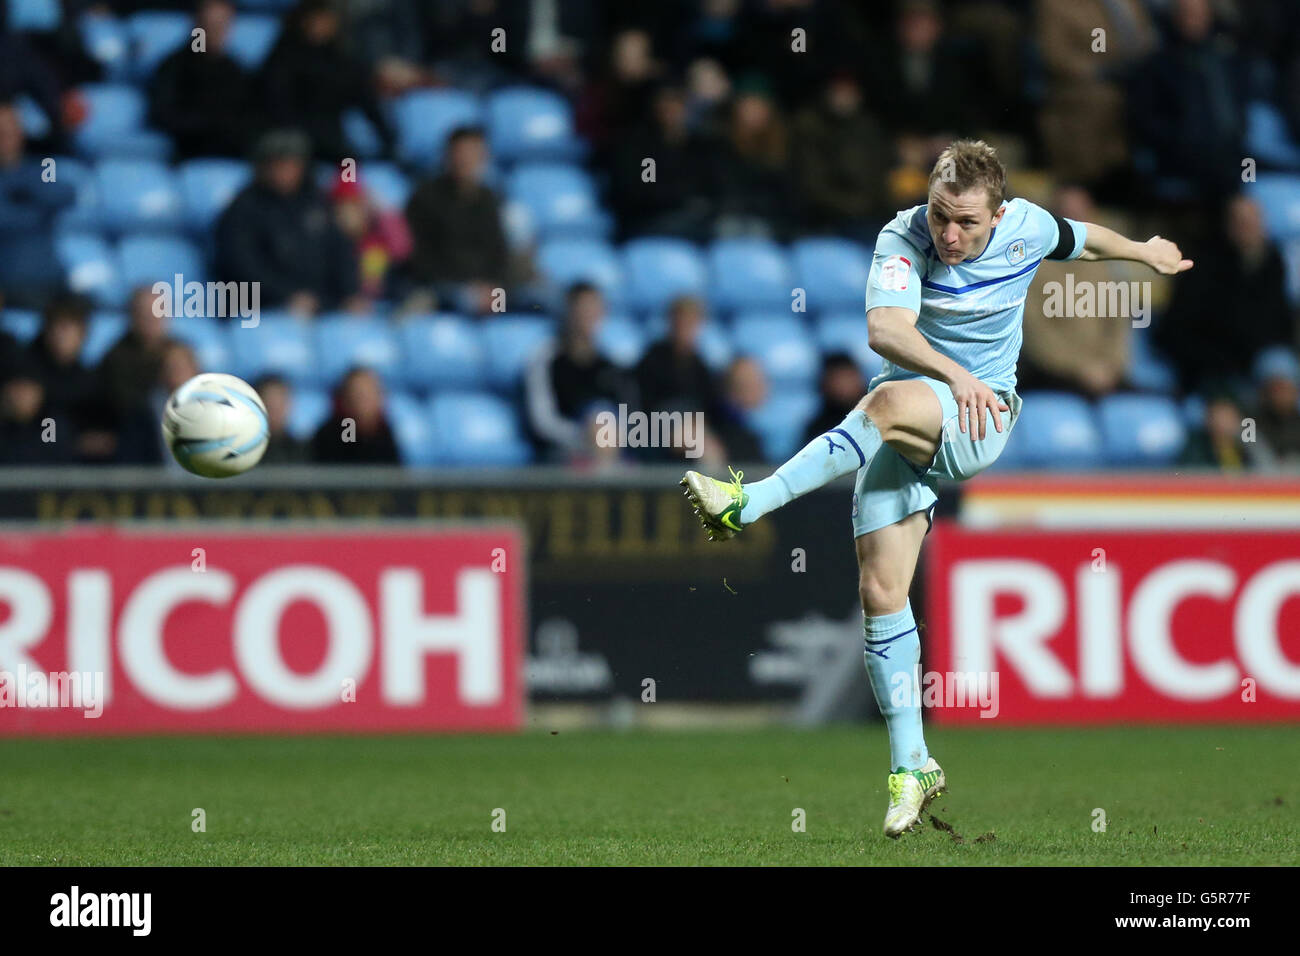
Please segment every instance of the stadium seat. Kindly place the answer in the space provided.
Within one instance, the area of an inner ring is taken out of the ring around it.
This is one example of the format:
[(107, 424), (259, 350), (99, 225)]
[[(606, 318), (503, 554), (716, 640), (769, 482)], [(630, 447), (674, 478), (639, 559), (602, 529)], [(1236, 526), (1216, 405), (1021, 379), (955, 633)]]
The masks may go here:
[(25, 344), (34, 339), (38, 332), (42, 323), (41, 313), (29, 310), (6, 309), (0, 312), (0, 329), (17, 339), (20, 343)]
[(157, 235), (127, 235), (119, 241), (117, 247), (120, 277), (128, 290), (139, 285), (151, 285), (160, 281), (171, 284), (178, 273), (184, 283), (206, 281), (202, 258), (193, 243), (179, 236)]
[(487, 130), (492, 152), (497, 159), (509, 163), (520, 161), (545, 161), (576, 162), (583, 158), (584, 144), (574, 133), (571, 109), (563, 97), (549, 90), (531, 87), (510, 87), (494, 92), (487, 100)]
[(182, 225), (182, 204), (180, 191), (170, 170), (160, 162), (128, 159), (105, 159), (96, 166), (96, 177), (103, 226), (116, 233), (132, 231), (172, 231)]
[(423, 391), (442, 389), (474, 389), (486, 387), (486, 356), (479, 330), (473, 321), (450, 313), (425, 316), (413, 316), (402, 321), (397, 332), (404, 363), (403, 378), (408, 387)]
[(72, 136), (79, 155), (90, 158), (113, 157), (149, 160), (165, 160), (171, 155), (171, 142), (164, 134), (145, 128), (146, 106), (143, 93), (134, 87), (124, 84), (105, 83), (85, 85), (79, 89), (86, 104), (87, 116)]
[(331, 396), (325, 389), (304, 387), (291, 389), (285, 428), (291, 436), (301, 441), (309, 441), (328, 415), (332, 406)]
[(1292, 239), (1281, 244), (1280, 250), (1284, 263), (1286, 282), (1286, 291), (1289, 303), (1294, 307), (1300, 305), (1300, 239)]
[(9, 29), (15, 31), (47, 32), (55, 30), (59, 27), (62, 18), (60, 0), (7, 0), (8, 17), (7, 24)]
[(246, 69), (253, 71), (259, 68), (273, 47), (280, 33), (280, 23), (278, 18), (270, 15), (242, 14), (235, 17), (228, 39), (228, 53)]
[(125, 293), (119, 273), (119, 259), (102, 236), (91, 233), (66, 233), (55, 238), (56, 255), (65, 271), (68, 284), (72, 290), (87, 295), (100, 305), (115, 306), (120, 304)]
[(297, 386), (307, 385), (320, 386), (327, 384), (320, 374), (313, 344), (310, 321), (286, 314), (268, 314), (263, 312), (257, 327), (245, 328), (236, 325), (231, 328), (229, 337), (233, 367), (237, 368), (240, 376), (251, 382), (265, 374), (278, 373)]
[(104, 78), (111, 82), (120, 82), (129, 78), (131, 66), (131, 47), (129, 33), (123, 21), (113, 16), (83, 13), (76, 24), (85, 50), (102, 68)]
[(70, 157), (54, 157), (54, 171), (58, 180), (72, 185), (76, 197), (73, 205), (60, 211), (56, 216), (55, 232), (60, 233), (97, 230), (101, 226), (97, 182), (93, 169), (85, 163)]
[(639, 323), (625, 315), (607, 315), (604, 320), (597, 334), (597, 347), (604, 356), (617, 365), (624, 367), (634, 366), (640, 359), (649, 344)]
[(555, 289), (561, 292), (576, 281), (588, 281), (600, 288), (609, 307), (616, 308), (622, 305), (624, 286), (622, 270), (618, 255), (611, 245), (599, 239), (555, 239), (542, 244), (537, 253), (538, 268)]
[(358, 181), (377, 205), (383, 208), (400, 212), (404, 210), (413, 187), (412, 183), (398, 167), (389, 162), (371, 161), (360, 166)]
[(519, 165), (507, 178), (506, 191), (509, 198), (527, 207), (540, 239), (561, 237), (580, 238), (604, 237), (613, 229), (610, 217), (599, 206), (594, 185), (586, 172), (577, 166), (547, 163), (532, 163)]
[(125, 315), (117, 312), (95, 311), (90, 317), (87, 327), (87, 334), (82, 349), (82, 363), (88, 366), (95, 366), (127, 331), (128, 323)]
[(28, 139), (41, 139), (46, 137), (50, 134), (52, 127), (50, 119), (44, 110), (28, 95), (24, 93), (15, 97), (14, 104), (18, 111), (20, 124), (25, 134)]
[(1130, 338), (1131, 347), (1127, 375), (1130, 384), (1139, 390), (1166, 393), (1174, 391), (1177, 386), (1177, 376), (1173, 365), (1155, 350), (1145, 330), (1136, 330)]
[(203, 316), (181, 316), (172, 318), (169, 329), (171, 336), (190, 345), (194, 349), (200, 369), (206, 372), (220, 372), (233, 374), (232, 360), (225, 320)]
[(385, 410), (403, 463), (410, 466), (429, 466), (435, 463), (434, 429), (429, 407), (408, 393), (390, 390), (386, 395)]
[(178, 183), (184, 211), (185, 225), (197, 233), (206, 234), (211, 230), (221, 213), (233, 198), (252, 179), (252, 166), (248, 163), (237, 159), (204, 158), (185, 161), (178, 166)]
[(376, 128), (363, 111), (355, 108), (344, 111), (342, 118), (343, 132), (355, 155), (362, 158), (371, 158), (379, 156), (383, 151), (383, 142)]
[(807, 425), (817, 411), (818, 401), (817, 394), (808, 389), (773, 390), (764, 404), (747, 415), (747, 422), (758, 436), (765, 458), (769, 461), (783, 461), (799, 448)]
[(702, 295), (707, 285), (707, 272), (704, 260), (696, 247), (685, 240), (665, 238), (642, 238), (629, 241), (623, 245), (623, 259), (627, 290), (625, 301), (631, 308), (648, 311), (662, 309), (675, 297), (683, 294)]
[(529, 363), (541, 347), (554, 338), (556, 329), (552, 320), (538, 316), (509, 314), (482, 320), (482, 339), (487, 360), (487, 381), (492, 388), (509, 391), (516, 387)]
[(732, 326), (733, 336), (738, 352), (754, 356), (762, 366), (769, 383), (774, 390), (813, 387), (820, 369), (820, 355), (812, 337), (798, 318), (778, 313), (773, 315), (767, 314), (748, 314), (737, 317)]
[(1300, 149), (1291, 137), (1284, 117), (1276, 107), (1264, 101), (1255, 101), (1248, 104), (1246, 110), (1246, 155), (1256, 159), (1260, 165), (1271, 168), (1294, 170), (1300, 169)]
[(1023, 447), (1026, 466), (1038, 468), (1062, 470), (1098, 467), (1104, 463), (1102, 439), (1092, 407), (1083, 398), (1067, 393), (1043, 391), (1023, 394), (1024, 405), (1015, 429), (1016, 437)]
[(394, 105), (393, 116), (397, 134), (397, 150), (403, 161), (427, 169), (435, 168), (440, 164), (446, 137), (454, 128), (465, 125), (482, 125), (482, 109), (475, 95), (456, 90), (416, 90), (403, 95)]
[(865, 292), (871, 261), (870, 250), (850, 240), (835, 238), (813, 238), (796, 241), (792, 247), (796, 285), (805, 291), (807, 309), (811, 312), (822, 312), (830, 310), (864, 310)]
[(792, 302), (792, 274), (784, 252), (774, 241), (759, 239), (719, 239), (712, 244), (708, 253), (710, 281), (708, 295), (715, 308), (728, 312), (748, 310), (790, 311)]
[(189, 14), (180, 12), (144, 10), (131, 15), (126, 19), (127, 31), (132, 51), (132, 74), (138, 82), (146, 80), (171, 53), (190, 42), (193, 19)]
[(449, 393), (434, 396), (429, 402), (436, 461), (442, 466), (509, 466), (526, 464), (532, 459), (532, 448), (522, 435), (516, 412), (512, 405), (493, 395), (476, 393)]
[(1258, 173), (1255, 183), (1245, 185), (1243, 195), (1254, 199), (1264, 216), (1270, 236), (1280, 242), (1300, 238), (1300, 175), (1281, 173)]
[(328, 315), (316, 319), (313, 324), (316, 353), (318, 357), (320, 375), (325, 382), (336, 383), (352, 366), (363, 366), (376, 372), (390, 388), (401, 380), (402, 358), (396, 336), (387, 322), (373, 318), (351, 315)]
[(1116, 466), (1163, 466), (1172, 463), (1182, 450), (1186, 437), (1186, 427), (1176, 403), (1168, 397), (1159, 395), (1116, 394), (1102, 397), (1097, 405), (1107, 465)]
[(865, 378), (868, 382), (882, 370), (883, 359), (869, 346), (865, 313), (860, 303), (858, 311), (835, 312), (821, 315), (814, 324), (814, 332), (817, 343), (823, 354), (838, 351), (847, 353), (855, 359)]

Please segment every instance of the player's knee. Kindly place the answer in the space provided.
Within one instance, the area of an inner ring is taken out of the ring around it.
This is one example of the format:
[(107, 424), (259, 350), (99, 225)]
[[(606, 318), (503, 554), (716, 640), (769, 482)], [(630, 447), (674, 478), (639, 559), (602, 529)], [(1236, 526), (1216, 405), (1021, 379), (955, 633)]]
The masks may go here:
[(864, 613), (868, 616), (882, 616), (902, 610), (908, 599), (907, 587), (899, 582), (888, 581), (873, 573), (865, 570), (860, 574), (859, 584), (860, 598)]
[(900, 414), (900, 402), (892, 383), (884, 383), (871, 391), (866, 397), (860, 407), (865, 411), (882, 435), (887, 435), (898, 422)]

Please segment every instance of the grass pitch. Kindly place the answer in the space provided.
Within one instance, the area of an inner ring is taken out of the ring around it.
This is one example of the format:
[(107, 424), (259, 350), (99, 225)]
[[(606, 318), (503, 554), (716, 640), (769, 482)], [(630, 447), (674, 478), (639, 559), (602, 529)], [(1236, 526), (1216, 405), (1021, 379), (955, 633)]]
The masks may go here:
[[(75, 739), (0, 740), (0, 865), (510, 865), (529, 864), (1220, 865), (1295, 864), (1300, 861), (1300, 737), (1292, 727), (1204, 727), (1065, 730), (961, 729), (927, 731), (928, 742), (947, 772), (950, 791), (932, 806), (936, 821), (894, 843), (879, 834), (885, 806), (886, 737), (880, 726), (805, 730), (773, 729), (717, 732), (531, 732), (513, 736)], [(206, 814), (206, 833), (191, 830), (196, 807)], [(795, 809), (806, 813), (806, 833), (792, 832)], [(506, 832), (492, 832), (493, 813), (504, 809)], [(1092, 829), (1098, 808), (1106, 813), (1105, 833)]]

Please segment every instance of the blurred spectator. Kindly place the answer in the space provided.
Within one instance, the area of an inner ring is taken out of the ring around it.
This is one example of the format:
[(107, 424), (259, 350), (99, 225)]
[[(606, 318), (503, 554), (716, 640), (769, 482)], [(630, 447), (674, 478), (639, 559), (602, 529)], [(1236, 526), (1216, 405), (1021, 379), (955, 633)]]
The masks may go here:
[(693, 297), (680, 297), (670, 304), (668, 312), (668, 335), (652, 345), (642, 357), (635, 370), (641, 406), (646, 411), (697, 411), (710, 412), (716, 408), (720, 397), (713, 375), (698, 352), (698, 334), (706, 319), (703, 302)]
[(571, 286), (566, 295), (566, 311), (560, 338), (539, 351), (527, 369), (524, 382), (524, 396), (527, 418), (535, 437), (552, 457), (565, 458), (582, 453), (587, 444), (587, 430), (584, 424), (593, 406), (602, 403), (636, 405), (635, 388), (625, 373), (598, 352), (596, 338), (606, 313), (603, 296), (593, 284), (581, 282)]
[(798, 114), (793, 126), (794, 165), (803, 207), (803, 225), (814, 232), (837, 232), (873, 244), (885, 215), (885, 185), (893, 149), (876, 120), (863, 110), (862, 89), (853, 74), (841, 71), (831, 78), (818, 102)]
[(158, 424), (162, 419), (167, 401), (173, 392), (200, 372), (196, 355), (192, 347), (183, 341), (169, 338), (162, 343), (158, 378), (150, 392), (150, 420), (153, 425), (152, 434), (157, 447), (157, 458), (174, 470), (182, 469), (167, 447)]
[(747, 416), (762, 406), (768, 398), (768, 387), (762, 368), (755, 359), (746, 356), (733, 359), (725, 373), (723, 383), (723, 397), (720, 408), (709, 424), (711, 436), (716, 440), (706, 457), (731, 462), (763, 462), (765, 458), (758, 437), (746, 422)]
[(25, 156), (25, 138), (18, 110), (12, 102), (0, 102), (0, 285), (9, 307), (36, 309), (63, 284), (63, 272), (54, 251), (53, 226), (56, 213), (75, 202), (75, 190), (65, 179), (51, 178), (38, 158)]
[(179, 157), (188, 158), (199, 156), (245, 156), (248, 150), (252, 128), (250, 121), (250, 77), (237, 60), (228, 53), (227, 43), (236, 13), (232, 0), (200, 0), (196, 7), (195, 26), (205, 31), (205, 48), (197, 53), (187, 41), (160, 64), (150, 83), (150, 124), (169, 134)]
[(755, 74), (737, 84), (737, 95), (732, 104), (728, 137), (720, 150), (718, 175), (720, 202), (716, 231), (719, 236), (749, 235), (774, 238), (784, 236), (792, 225), (787, 135), (783, 122), (767, 91), (767, 83)]
[(152, 391), (162, 372), (164, 354), (170, 341), (168, 337), (167, 294), (157, 295), (146, 285), (134, 290), (128, 304), (128, 330), (106, 354), (98, 366), (98, 374), (103, 390), (106, 414), (115, 426), (118, 438), (115, 460), (119, 463), (156, 463), (162, 459), (159, 453), (160, 433), (152, 402)]
[[(712, 152), (706, 143), (689, 128), (685, 92), (678, 86), (662, 86), (655, 95), (650, 118), (621, 138), (614, 152), (610, 183), (611, 201), (623, 236), (670, 235), (701, 241), (707, 238), (710, 213), (709, 197), (715, 189), (710, 177)], [(654, 159), (654, 181), (645, 182), (643, 162), (647, 159)]]
[[(12, 103), (26, 94), (50, 122), (50, 132), (41, 147), (50, 151), (62, 150), (65, 144), (65, 106), (59, 77), (32, 43), (39, 35), (11, 29), (9, 25), (11, 2), (0, 3), (0, 103)], [(78, 62), (74, 64), (68, 61), (73, 57), (66, 57), (60, 66), (79, 66), (85, 62), (85, 56), (75, 56), (75, 48), (55, 52), (73, 53)], [(88, 79), (74, 70), (72, 80)], [(63, 38), (68, 34), (61, 28), (57, 33)]]
[(1263, 352), (1255, 364), (1254, 375), (1258, 390), (1256, 404), (1257, 437), (1261, 459), (1266, 465), (1293, 468), (1300, 466), (1300, 364), (1294, 351), (1278, 345)]
[(609, 59), (605, 73), (586, 87), (578, 105), (576, 119), (579, 131), (592, 143), (598, 157), (607, 158), (609, 149), (627, 131), (651, 114), (651, 98), (664, 72), (663, 65), (655, 58), (652, 37), (646, 30), (634, 28), (619, 31), (609, 43)]
[(1190, 432), (1178, 464), (1198, 468), (1213, 468), (1230, 472), (1239, 471), (1259, 465), (1258, 443), (1243, 442), (1244, 425), (1242, 411), (1230, 392), (1218, 391), (1209, 396), (1204, 415), (1204, 424)]
[(294, 465), (308, 463), (311, 458), (311, 450), (308, 443), (293, 436), (287, 429), (289, 413), (293, 399), (290, 386), (287, 380), (277, 375), (269, 375), (258, 380), (255, 387), (267, 410), (269, 437), (268, 446), (262, 458), (262, 463), (276, 465)]
[(334, 206), (335, 222), (342, 233), (352, 244), (359, 267), (358, 294), (368, 300), (401, 298), (399, 268), (411, 254), (413, 242), (406, 220), (399, 212), (380, 207), (361, 182), (340, 180), (334, 187), (331, 194)]
[(302, 128), (309, 136), (316, 158), (333, 163), (356, 153), (343, 128), (343, 115), (352, 108), (362, 112), (380, 138), (385, 154), (391, 154), (394, 136), (377, 99), (372, 79), (364, 66), (346, 53), (340, 33), (340, 15), (329, 0), (303, 0), (286, 16), (280, 36), (266, 60), (260, 80), (264, 107), (270, 124)]
[[(1122, 175), (1128, 172), (1129, 150), (1124, 108), (1126, 82), (1131, 69), (1154, 50), (1158, 37), (1142, 0), (1038, 0), (1036, 13), (1038, 39), (1048, 83), (1047, 96), (1038, 116), (1046, 157), (1054, 173), (1060, 178), (1094, 186), (1113, 175)], [(1094, 36), (1094, 30), (1104, 30), (1103, 36)]]
[(969, 51), (946, 33), (941, 8), (935, 0), (901, 0), (894, 34), (885, 36), (868, 58), (869, 88), (878, 92), (872, 103), (881, 110), (881, 119), (891, 132), (908, 138), (943, 140), (944, 146), (954, 135), (978, 126), (975, 107), (978, 97), (979, 70), (975, 68)]
[(363, 368), (354, 368), (347, 373), (334, 391), (332, 413), (320, 427), (311, 441), (312, 458), (317, 462), (327, 464), (398, 464), (400, 460), (397, 445), (385, 413), (383, 385), (373, 371)]
[(482, 130), (465, 126), (449, 134), (443, 172), (434, 178), (421, 181), (412, 194), (405, 211), (414, 242), (410, 268), (415, 281), (430, 286), (439, 306), (478, 314), (491, 310), (493, 289), (506, 286), (509, 253), (501, 217), (501, 200), (484, 181), (488, 160), (486, 140)]
[(805, 431), (804, 443), (811, 441), (826, 432), (839, 426), (867, 392), (867, 384), (859, 367), (851, 356), (843, 352), (831, 352), (824, 357), (819, 382), (821, 406)]
[(47, 413), (58, 420), (61, 440), (70, 441), (73, 435), (80, 458), (93, 460), (104, 459), (111, 455), (116, 444), (115, 438), (107, 428), (111, 423), (100, 406), (99, 380), (94, 371), (84, 366), (81, 359), (91, 307), (89, 300), (73, 293), (54, 297), (46, 306), (41, 331), (27, 349), (23, 359), (24, 368), (35, 376), (43, 386)]
[(46, 441), (45, 436), (49, 434), (43, 387), (35, 374), (23, 371), (14, 374), (0, 385), (0, 464), (15, 465), (32, 465), (62, 463), (72, 460), (73, 444), (67, 438), (63, 428), (56, 423), (52, 441)]
[(1253, 359), (1260, 350), (1274, 344), (1294, 345), (1295, 333), (1285, 291), (1285, 271), (1279, 251), (1267, 235), (1261, 212), (1252, 200), (1239, 196), (1228, 202), (1222, 233), (1187, 254), (1196, 262), (1195, 268), (1177, 278), (1168, 312), (1154, 329), (1157, 342), (1175, 365), (1183, 391), (1202, 390), (1215, 381), (1242, 380), (1249, 376)]
[(260, 281), (260, 305), (264, 308), (284, 308), (308, 316), (324, 309), (355, 306), (351, 299), (357, 291), (358, 269), (350, 244), (334, 222), (329, 205), (307, 177), (309, 150), (306, 138), (300, 133), (285, 130), (266, 133), (257, 146), (255, 179), (238, 193), (220, 217), (216, 227), (216, 271), (224, 281)]

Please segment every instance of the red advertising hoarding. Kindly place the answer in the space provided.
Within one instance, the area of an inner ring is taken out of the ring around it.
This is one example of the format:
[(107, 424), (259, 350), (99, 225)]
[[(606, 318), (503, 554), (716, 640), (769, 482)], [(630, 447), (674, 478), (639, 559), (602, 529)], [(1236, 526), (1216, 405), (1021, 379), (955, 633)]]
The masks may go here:
[[(1300, 531), (970, 530), (946, 521), (937, 523), (929, 538), (924, 670), (944, 674), (996, 674), (996, 720), (1012, 723), (1063, 723), (1300, 720)], [(937, 707), (931, 715), (941, 722), (981, 722), (979, 709)]]
[(39, 533), (13, 532), (0, 537), (0, 734), (183, 732), (354, 732), (507, 729), (520, 726), (523, 711), (524, 555), (520, 534), (509, 528), (297, 531), (270, 526), (254, 530), (102, 528)]

